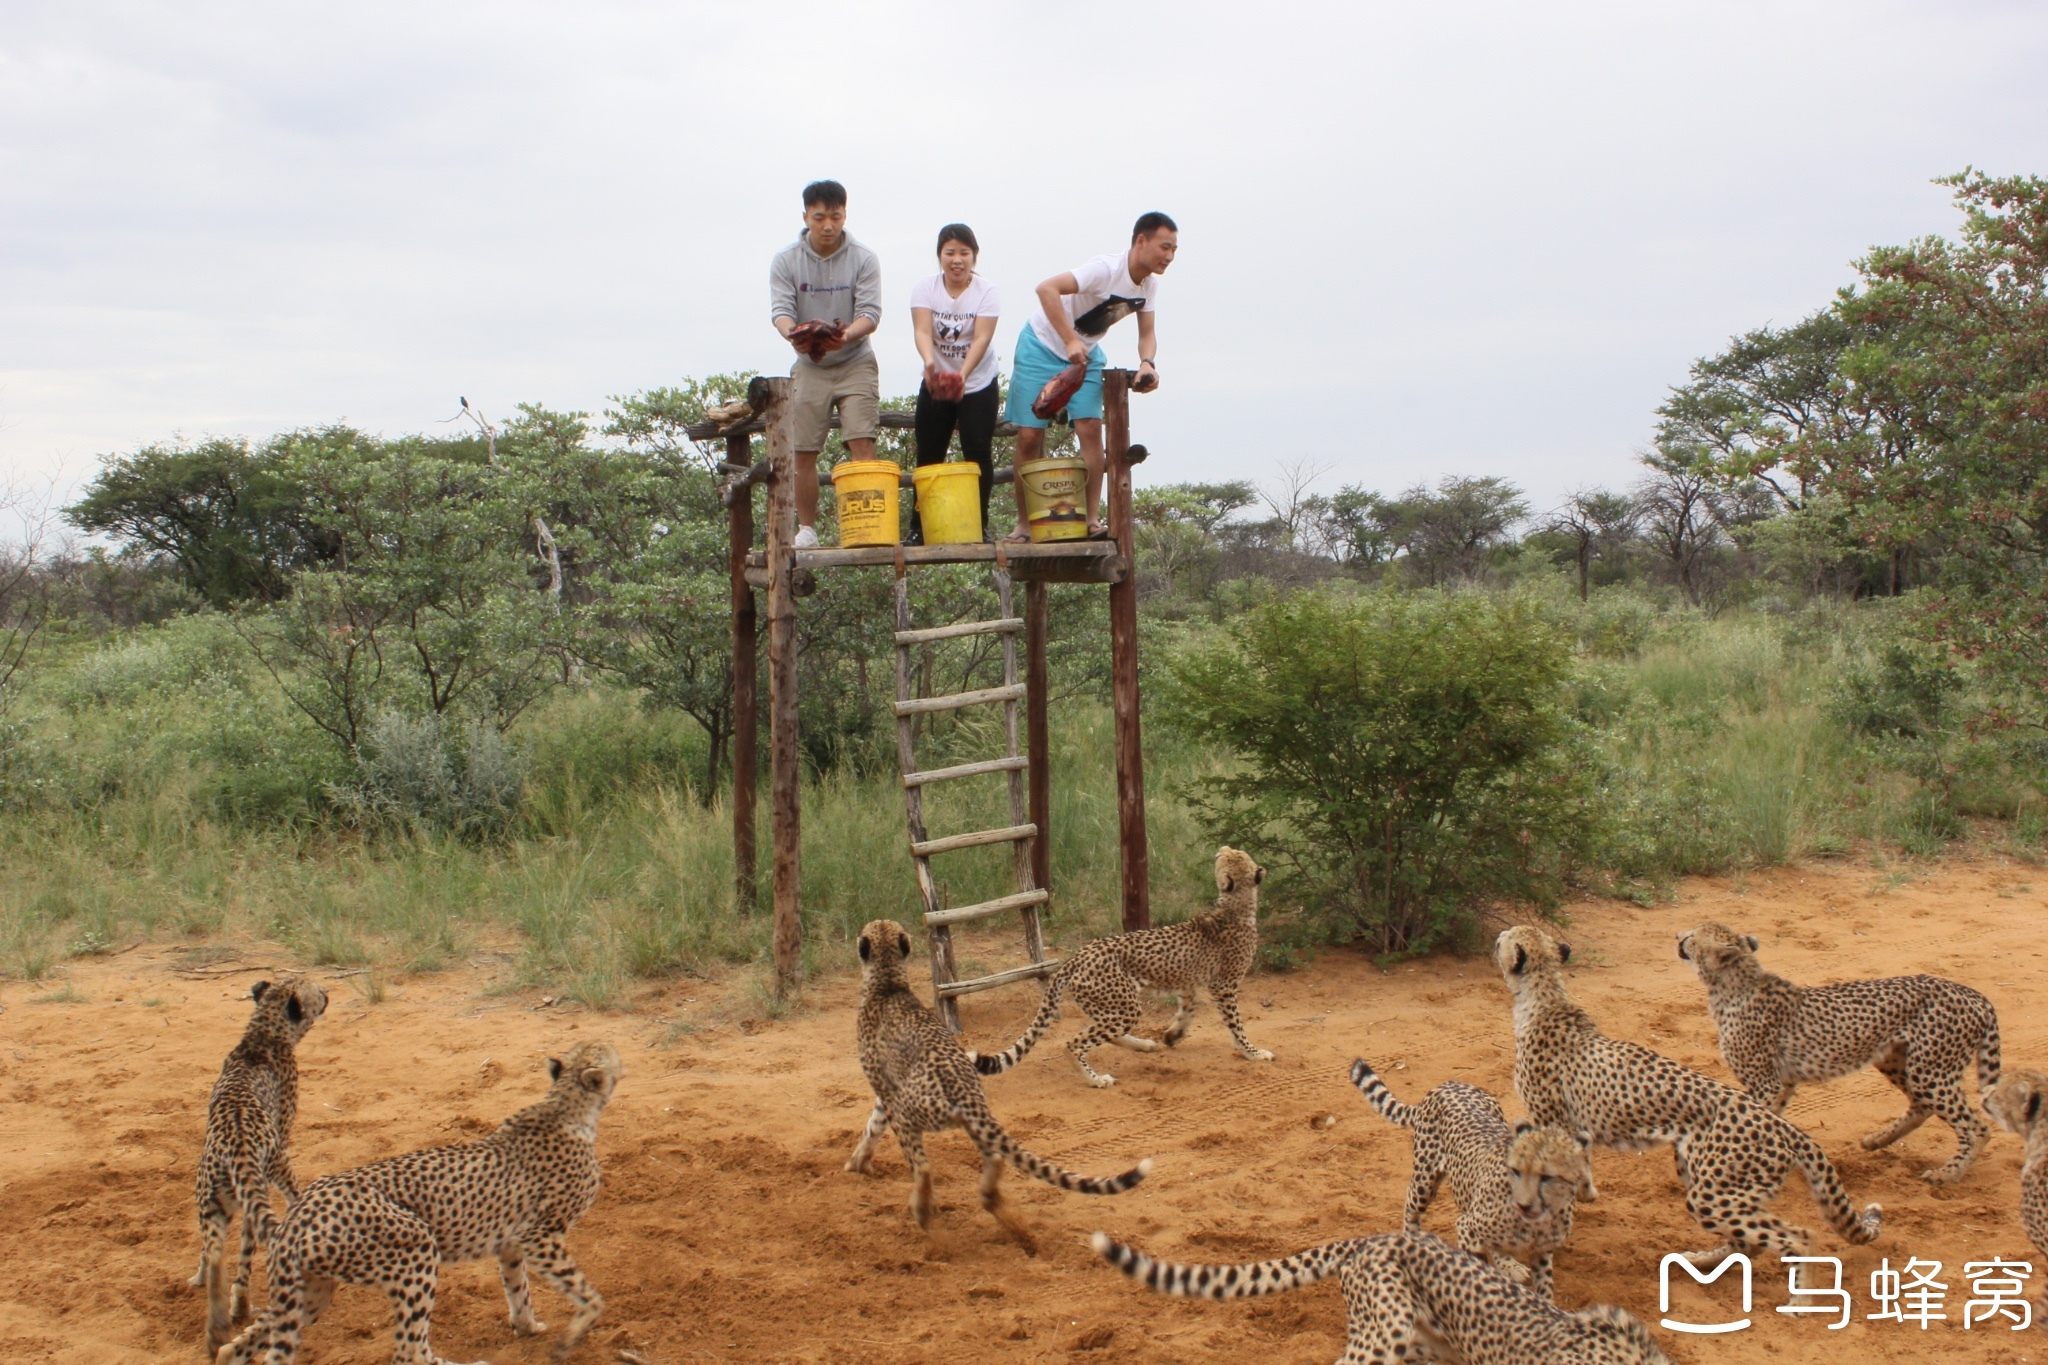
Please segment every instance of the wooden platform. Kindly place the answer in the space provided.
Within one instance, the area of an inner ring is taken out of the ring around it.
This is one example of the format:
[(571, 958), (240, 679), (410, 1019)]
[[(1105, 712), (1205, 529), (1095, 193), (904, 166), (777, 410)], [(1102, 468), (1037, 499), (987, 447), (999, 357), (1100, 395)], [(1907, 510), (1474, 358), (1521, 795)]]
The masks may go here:
[[(1123, 581), (1130, 569), (1114, 541), (1071, 541), (1000, 546), (1012, 577), (1020, 581), (1114, 584)], [(999, 546), (986, 543), (927, 546), (799, 549), (791, 552), (798, 571), (855, 567), (894, 567), (900, 561), (907, 566), (968, 563), (996, 564)], [(765, 588), (766, 550), (753, 550), (746, 560), (749, 581)]]

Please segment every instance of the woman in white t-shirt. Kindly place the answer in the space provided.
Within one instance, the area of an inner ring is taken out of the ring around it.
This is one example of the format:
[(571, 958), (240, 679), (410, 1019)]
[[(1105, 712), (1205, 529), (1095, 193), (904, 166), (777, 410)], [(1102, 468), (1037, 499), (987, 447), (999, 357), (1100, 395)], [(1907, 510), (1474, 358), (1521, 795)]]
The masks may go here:
[[(910, 292), (914, 339), (925, 368), (915, 407), (916, 464), (920, 466), (945, 461), (954, 430), (958, 429), (963, 456), (979, 464), (982, 523), (987, 536), (988, 505), (993, 476), (992, 442), (998, 419), (998, 359), (992, 348), (1000, 307), (997, 286), (975, 273), (979, 245), (970, 227), (956, 223), (941, 228), (936, 245), (941, 271), (918, 281)], [(921, 527), (914, 515), (911, 543), (921, 543)]]

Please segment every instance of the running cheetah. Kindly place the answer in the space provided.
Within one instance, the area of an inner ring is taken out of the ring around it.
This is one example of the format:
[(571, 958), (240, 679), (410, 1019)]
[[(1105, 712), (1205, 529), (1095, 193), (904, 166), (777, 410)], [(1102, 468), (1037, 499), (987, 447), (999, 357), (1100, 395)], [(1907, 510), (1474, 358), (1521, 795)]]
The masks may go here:
[(546, 1329), (535, 1317), (527, 1277), (527, 1264), (574, 1305), (574, 1316), (552, 1353), (557, 1361), (567, 1358), (603, 1311), (603, 1298), (586, 1280), (564, 1245), (567, 1233), (595, 1201), (601, 1181), (595, 1141), (598, 1119), (624, 1072), (614, 1048), (594, 1041), (548, 1063), (551, 1086), (547, 1097), (510, 1117), (494, 1133), (470, 1143), (416, 1151), (314, 1181), (292, 1205), (270, 1253), (270, 1300), (263, 1314), (216, 1357), (216, 1365), (257, 1361), (285, 1365), (295, 1357), (302, 1333), (322, 1315), (339, 1283), (374, 1285), (385, 1291), (394, 1309), (396, 1365), (448, 1365), (430, 1349), (439, 1265), (496, 1257), (514, 1334), (531, 1337)]
[[(278, 1224), (269, 1199), (273, 1183), (293, 1200), (300, 1192), (291, 1168), (289, 1150), (297, 1099), (296, 1045), (324, 1012), (328, 1000), (321, 986), (296, 974), (276, 982), (258, 981), (249, 990), (255, 1006), (242, 1038), (230, 1053), (211, 1093), (195, 1191), (202, 1246), (198, 1268), (189, 1283), (207, 1289), (206, 1349), (210, 1355), (226, 1340), (230, 1326), (244, 1316), (255, 1244), (272, 1245)], [(231, 1287), (224, 1273), (224, 1242), (235, 1212), (243, 1215), (238, 1259)]]
[(1511, 1131), (1495, 1098), (1484, 1090), (1458, 1081), (1443, 1082), (1414, 1107), (1398, 1102), (1365, 1060), (1353, 1061), (1351, 1080), (1383, 1117), (1413, 1133), (1414, 1168), (1407, 1196), (1403, 1226), (1415, 1232), (1446, 1174), (1458, 1207), (1457, 1242), (1466, 1251), (1485, 1256), (1511, 1277), (1526, 1277), (1531, 1288), (1545, 1300), (1553, 1299), (1552, 1256), (1569, 1238), (1577, 1198), (1596, 1198), (1584, 1143), (1562, 1130), (1518, 1123)]
[(1411, 1230), (1329, 1243), (1279, 1260), (1243, 1265), (1197, 1265), (1160, 1262), (1097, 1231), (1091, 1240), (1098, 1255), (1154, 1290), (1178, 1296), (1226, 1299), (1286, 1291), (1339, 1274), (1347, 1306), (1347, 1347), (1338, 1365), (1440, 1359), (1472, 1365), (1671, 1365), (1647, 1330), (1625, 1311), (1603, 1305), (1568, 1314), (1491, 1265), (1424, 1232)]
[[(2024, 1139), (2025, 1147), (2020, 1179), (2020, 1219), (2022, 1228), (2037, 1250), (2048, 1256), (2048, 1115), (2044, 1115), (2044, 1099), (2048, 1099), (2048, 1075), (2028, 1069), (2017, 1069), (1981, 1100), (1985, 1110), (2002, 1128)], [(2044, 1288), (2038, 1322), (2048, 1329), (2048, 1288)]]
[[(1092, 1069), (1087, 1058), (1094, 1048), (1113, 1043), (1142, 1053), (1176, 1045), (1187, 1033), (1200, 987), (1208, 987), (1241, 1054), (1250, 1061), (1271, 1061), (1273, 1053), (1252, 1046), (1245, 1035), (1237, 998), (1240, 985), (1256, 961), (1258, 892), (1266, 871), (1245, 854), (1226, 845), (1216, 854), (1215, 875), (1219, 896), (1215, 907), (1185, 922), (1095, 940), (1068, 958), (1049, 979), (1040, 1011), (1018, 1041), (1003, 1053), (975, 1056), (975, 1066), (982, 1075), (999, 1075), (1021, 1061), (1048, 1027), (1059, 1018), (1062, 995), (1070, 990), (1095, 1025), (1067, 1045), (1089, 1083), (1099, 1088), (1115, 1084), (1115, 1076)], [(1159, 1042), (1129, 1033), (1139, 1019), (1141, 986), (1176, 993), (1177, 1014)]]
[(929, 1231), (933, 1210), (932, 1181), (923, 1146), (924, 1135), (957, 1126), (965, 1129), (982, 1153), (981, 1204), (1032, 1256), (1038, 1254), (1034, 1236), (1001, 1196), (1000, 1181), (1005, 1159), (1027, 1174), (1064, 1190), (1113, 1196), (1138, 1185), (1153, 1167), (1149, 1157), (1121, 1176), (1094, 1179), (1075, 1175), (1022, 1149), (991, 1115), (973, 1062), (942, 1022), (909, 988), (904, 965), (911, 950), (909, 935), (895, 921), (879, 920), (866, 924), (857, 943), (863, 971), (862, 1003), (857, 1020), (857, 1045), (862, 1069), (875, 1097), (874, 1108), (846, 1170), (867, 1175), (874, 1149), (884, 1131), (893, 1129), (913, 1177), (911, 1210), (920, 1228)]
[(1896, 1143), (1937, 1113), (1956, 1131), (1959, 1149), (1945, 1165), (1920, 1172), (1922, 1179), (1945, 1185), (1961, 1178), (1983, 1149), (1990, 1132), (1966, 1099), (1963, 1077), (1974, 1055), (1980, 1093), (1987, 1096), (1999, 1083), (2001, 1045), (1996, 1013), (1987, 998), (1969, 987), (1934, 976), (1918, 975), (1803, 988), (1764, 970), (1757, 961), (1758, 939), (1707, 921), (1678, 938), (1678, 955), (1692, 964), (1707, 990), (1723, 1057), (1752, 1098), (1782, 1113), (1798, 1084), (1825, 1082), (1873, 1065), (1910, 1101), (1907, 1113), (1861, 1140), (1870, 1151)]
[(1501, 932), (1496, 942), (1495, 961), (1514, 996), (1515, 1086), (1532, 1122), (1563, 1127), (1605, 1146), (1631, 1151), (1671, 1142), (1688, 1212), (1710, 1233), (1727, 1237), (1729, 1246), (1692, 1253), (1702, 1263), (1720, 1259), (1726, 1251), (1800, 1253), (1808, 1234), (1765, 1211), (1781, 1190), (1787, 1168), (1796, 1164), (1833, 1228), (1853, 1245), (1874, 1241), (1881, 1227), (1881, 1209), (1873, 1202), (1858, 1217), (1835, 1170), (1818, 1145), (1799, 1128), (1749, 1097), (1639, 1045), (1606, 1037), (1566, 993), (1562, 969), (1571, 949), (1532, 928), (1517, 925)]

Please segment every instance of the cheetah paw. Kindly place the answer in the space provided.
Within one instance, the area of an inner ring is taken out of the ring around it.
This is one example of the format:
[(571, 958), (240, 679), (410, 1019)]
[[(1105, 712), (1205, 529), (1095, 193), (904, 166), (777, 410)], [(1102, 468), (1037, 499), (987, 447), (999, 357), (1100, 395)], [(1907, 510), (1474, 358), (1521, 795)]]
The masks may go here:
[(1088, 1077), (1090, 1085), (1096, 1088), (1107, 1088), (1115, 1085), (1117, 1078), (1111, 1074), (1101, 1073)]
[(1919, 1173), (1921, 1179), (1931, 1184), (1940, 1185), (1953, 1184), (1962, 1178), (1965, 1170), (1951, 1166), (1945, 1166), (1938, 1168), (1930, 1168)]
[(1275, 1054), (1268, 1050), (1262, 1049), (1250, 1049), (1244, 1054), (1247, 1060), (1258, 1062), (1268, 1062), (1274, 1060)]
[(547, 1331), (547, 1324), (536, 1319), (530, 1318), (524, 1323), (514, 1321), (511, 1325), (514, 1335), (521, 1337), (537, 1336)]

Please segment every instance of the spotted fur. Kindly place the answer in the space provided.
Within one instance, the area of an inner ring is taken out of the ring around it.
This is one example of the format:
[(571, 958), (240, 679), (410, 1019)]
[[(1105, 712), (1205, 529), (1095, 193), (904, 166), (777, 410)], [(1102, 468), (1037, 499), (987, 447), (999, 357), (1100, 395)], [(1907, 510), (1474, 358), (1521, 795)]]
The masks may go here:
[[(2015, 1069), (1982, 1099), (1983, 1108), (1999, 1126), (2023, 1139), (2025, 1146), (2020, 1178), (2020, 1221), (2023, 1230), (2037, 1250), (2048, 1256), (2048, 1075), (2029, 1069)], [(2036, 1324), (2048, 1329), (2048, 1285), (2044, 1287)]]
[(2000, 1083), (2000, 1036), (1996, 1012), (1987, 998), (1969, 987), (1927, 974), (1803, 988), (1763, 969), (1757, 961), (1758, 939), (1707, 921), (1679, 938), (1678, 955), (1691, 963), (1706, 987), (1723, 1057), (1751, 1097), (1781, 1113), (1799, 1084), (1825, 1082), (1874, 1065), (1909, 1100), (1908, 1112), (1861, 1140), (1865, 1149), (1879, 1149), (1900, 1140), (1937, 1113), (1956, 1132), (1959, 1148), (1946, 1164), (1920, 1172), (1931, 1183), (1960, 1180), (1988, 1142), (1989, 1130), (1965, 1097), (1964, 1075), (1974, 1057), (1980, 1093), (1987, 1094)]
[(1036, 1238), (1003, 1199), (1000, 1184), (1004, 1161), (1037, 1179), (1071, 1192), (1114, 1196), (1136, 1186), (1152, 1168), (1149, 1158), (1118, 1177), (1092, 1178), (1073, 1174), (1028, 1152), (1006, 1133), (989, 1110), (973, 1060), (939, 1019), (910, 989), (904, 965), (910, 951), (909, 935), (893, 920), (875, 920), (864, 927), (857, 944), (863, 971), (863, 992), (856, 1030), (859, 1061), (876, 1100), (865, 1130), (845, 1169), (867, 1175), (875, 1146), (885, 1131), (893, 1130), (913, 1176), (911, 1210), (920, 1228), (929, 1230), (933, 1211), (931, 1172), (923, 1147), (925, 1134), (962, 1127), (982, 1152), (981, 1205), (1031, 1254), (1036, 1255)]
[[(211, 1092), (195, 1193), (202, 1243), (199, 1266), (189, 1283), (207, 1288), (206, 1350), (217, 1352), (232, 1325), (245, 1315), (254, 1247), (273, 1243), (278, 1224), (269, 1197), (274, 1184), (291, 1200), (299, 1195), (288, 1152), (295, 1118), (298, 1082), (295, 1047), (324, 1012), (328, 1000), (320, 985), (298, 975), (275, 982), (257, 981), (250, 990), (255, 1007), (241, 1039), (229, 1055)], [(243, 1217), (238, 1258), (231, 1286), (224, 1265), (225, 1239), (235, 1213)]]
[(215, 1365), (257, 1361), (285, 1365), (295, 1358), (302, 1334), (321, 1316), (339, 1283), (377, 1286), (393, 1304), (396, 1365), (447, 1365), (432, 1351), (430, 1336), (439, 1265), (496, 1258), (514, 1334), (528, 1337), (546, 1330), (533, 1314), (527, 1267), (570, 1300), (575, 1314), (554, 1350), (555, 1360), (567, 1358), (598, 1318), (605, 1304), (566, 1250), (566, 1235), (593, 1203), (601, 1186), (596, 1141), (597, 1121), (624, 1072), (611, 1046), (594, 1041), (548, 1063), (552, 1086), (546, 1097), (509, 1118), (494, 1133), (473, 1142), (412, 1152), (314, 1181), (291, 1207), (270, 1256), (270, 1298), (265, 1312), (237, 1339), (220, 1349)]
[(1727, 1238), (1728, 1246), (1693, 1253), (1698, 1259), (1718, 1259), (1730, 1248), (1752, 1255), (1800, 1253), (1808, 1233), (1766, 1212), (1791, 1166), (1799, 1167), (1814, 1199), (1838, 1234), (1855, 1245), (1874, 1241), (1881, 1227), (1881, 1209), (1873, 1202), (1858, 1217), (1832, 1164), (1808, 1134), (1748, 1096), (1636, 1044), (1607, 1037), (1568, 996), (1561, 971), (1571, 949), (1532, 928), (1517, 925), (1500, 933), (1495, 960), (1514, 996), (1515, 1086), (1532, 1122), (1563, 1127), (1608, 1147), (1631, 1151), (1671, 1142), (1688, 1212), (1710, 1233)]
[[(1062, 997), (1070, 993), (1094, 1022), (1090, 1030), (1067, 1044), (1089, 1083), (1100, 1088), (1115, 1084), (1115, 1076), (1093, 1070), (1087, 1057), (1095, 1048), (1113, 1043), (1142, 1053), (1176, 1045), (1188, 1031), (1199, 990), (1207, 986), (1241, 1054), (1249, 1060), (1271, 1061), (1273, 1053), (1253, 1047), (1245, 1036), (1238, 998), (1241, 983), (1256, 962), (1258, 887), (1266, 872), (1247, 855), (1226, 845), (1216, 855), (1215, 874), (1219, 895), (1214, 907), (1186, 921), (1093, 941), (1064, 961), (1048, 982), (1040, 1011), (1017, 1042), (1002, 1053), (976, 1056), (975, 1067), (984, 1075), (1000, 1074), (1019, 1062), (1060, 1015)], [(1130, 1032), (1141, 1016), (1140, 988), (1145, 987), (1176, 993), (1176, 1016), (1159, 1041), (1138, 1037)]]
[(1584, 1145), (1564, 1130), (1521, 1124), (1510, 1130), (1497, 1099), (1482, 1089), (1457, 1081), (1443, 1082), (1413, 1107), (1397, 1100), (1365, 1060), (1352, 1063), (1351, 1080), (1383, 1117), (1413, 1133), (1414, 1168), (1407, 1196), (1403, 1226), (1416, 1230), (1446, 1175), (1458, 1208), (1457, 1243), (1512, 1276), (1526, 1276), (1531, 1287), (1542, 1299), (1553, 1299), (1552, 1256), (1569, 1239), (1577, 1197), (1596, 1198)]
[(1567, 1313), (1491, 1265), (1424, 1232), (1412, 1230), (1329, 1243), (1277, 1260), (1241, 1265), (1194, 1265), (1158, 1261), (1097, 1231), (1091, 1240), (1098, 1255), (1154, 1290), (1178, 1296), (1229, 1299), (1292, 1290), (1337, 1274), (1347, 1305), (1347, 1345), (1338, 1365), (1443, 1359), (1470, 1365), (1671, 1365), (1647, 1330), (1623, 1310), (1602, 1305)]

